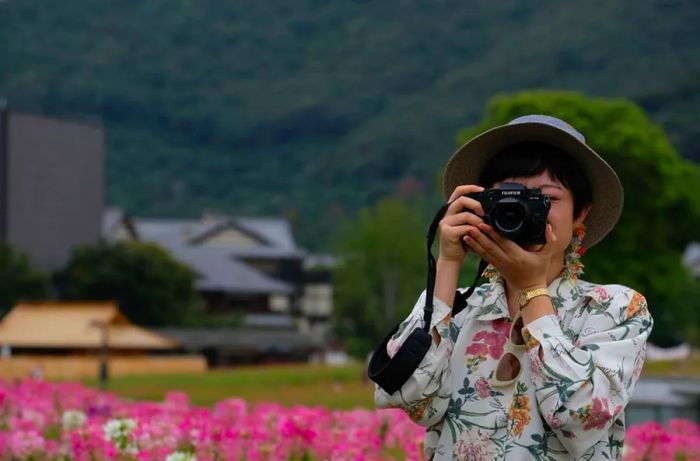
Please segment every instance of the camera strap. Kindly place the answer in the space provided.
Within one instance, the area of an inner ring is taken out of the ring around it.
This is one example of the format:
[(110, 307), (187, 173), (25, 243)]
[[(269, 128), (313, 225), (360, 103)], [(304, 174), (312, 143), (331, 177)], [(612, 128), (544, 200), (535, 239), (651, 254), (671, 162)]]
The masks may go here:
[[(393, 394), (409, 379), (425, 356), (432, 342), (430, 328), (434, 307), (433, 303), (436, 273), (436, 261), (432, 253), (432, 248), (439, 224), (452, 201), (439, 208), (430, 226), (427, 235), (427, 257), (428, 269), (423, 321), (423, 328), (416, 327), (393, 357), (389, 357), (386, 348), (388, 342), (398, 331), (400, 323), (394, 327), (378, 346), (372, 354), (368, 368), (368, 376), (389, 394)], [(466, 307), (467, 303), (488, 263), (482, 259), (479, 264), (476, 276), (470, 288), (463, 294), (457, 289), (452, 309), (452, 318)]]

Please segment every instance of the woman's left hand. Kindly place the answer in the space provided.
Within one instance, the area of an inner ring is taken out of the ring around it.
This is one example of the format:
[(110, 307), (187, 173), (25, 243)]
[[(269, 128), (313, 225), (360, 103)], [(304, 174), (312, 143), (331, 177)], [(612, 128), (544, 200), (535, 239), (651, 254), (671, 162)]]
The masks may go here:
[(547, 286), (547, 275), (554, 247), (557, 239), (550, 224), (547, 224), (545, 232), (546, 243), (535, 251), (528, 251), (509, 239), (501, 235), (488, 224), (483, 223), (478, 226), (470, 226), (464, 239), (471, 249), (496, 268), (506, 281), (516, 289), (523, 290), (535, 287)]

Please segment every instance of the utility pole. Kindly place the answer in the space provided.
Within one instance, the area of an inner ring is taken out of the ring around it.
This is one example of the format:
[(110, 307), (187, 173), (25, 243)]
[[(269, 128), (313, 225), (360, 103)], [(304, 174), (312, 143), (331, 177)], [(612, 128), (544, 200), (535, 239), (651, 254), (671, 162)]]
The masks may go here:
[(90, 325), (100, 328), (101, 336), (101, 342), (99, 359), (98, 374), (99, 385), (101, 389), (106, 389), (109, 377), (108, 364), (108, 322), (101, 320), (91, 320)]

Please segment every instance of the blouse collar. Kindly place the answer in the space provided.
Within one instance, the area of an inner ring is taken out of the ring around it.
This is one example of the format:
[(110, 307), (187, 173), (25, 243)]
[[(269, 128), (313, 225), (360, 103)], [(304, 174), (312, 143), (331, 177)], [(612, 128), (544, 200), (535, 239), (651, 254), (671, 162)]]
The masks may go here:
[[(496, 277), (489, 282), (477, 288), (467, 301), (469, 314), (467, 314), (468, 318), (475, 318), (483, 321), (510, 317), (504, 283), (502, 277)], [(555, 311), (567, 310), (576, 307), (581, 296), (581, 291), (578, 280), (570, 277), (564, 272), (550, 283), (548, 287)]]

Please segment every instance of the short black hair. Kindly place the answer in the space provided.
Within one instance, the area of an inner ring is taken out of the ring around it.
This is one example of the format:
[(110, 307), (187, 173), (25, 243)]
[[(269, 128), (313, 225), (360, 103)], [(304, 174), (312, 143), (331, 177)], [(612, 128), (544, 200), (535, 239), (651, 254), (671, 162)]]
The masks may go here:
[(509, 146), (501, 150), (486, 163), (479, 177), (479, 185), (488, 188), (505, 179), (516, 177), (530, 177), (538, 175), (546, 171), (564, 186), (571, 191), (574, 201), (574, 218), (577, 218), (586, 206), (592, 203), (592, 194), (590, 184), (579, 163), (560, 149), (549, 144), (538, 142), (521, 142)]

